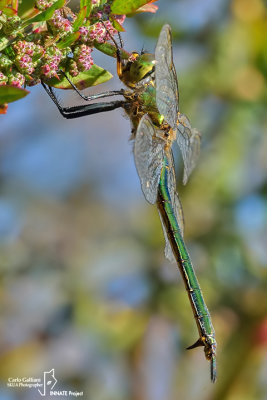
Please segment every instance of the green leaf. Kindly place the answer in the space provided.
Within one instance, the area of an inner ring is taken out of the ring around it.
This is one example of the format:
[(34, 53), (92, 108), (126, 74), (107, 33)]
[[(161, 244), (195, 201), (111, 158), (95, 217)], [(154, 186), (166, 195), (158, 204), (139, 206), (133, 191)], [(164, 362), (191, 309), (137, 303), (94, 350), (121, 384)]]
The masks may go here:
[[(14, 60), (16, 54), (13, 48), (11, 47), (13, 46), (7, 46), (5, 49), (5, 55), (9, 57), (8, 58), (11, 60)], [(12, 61), (10, 61), (9, 66), (10, 67), (12, 63)]]
[(136, 11), (137, 9), (150, 2), (152, 0), (114, 0), (113, 5), (112, 3), (111, 9), (112, 13), (117, 14), (119, 15), (132, 13)]
[(73, 31), (76, 32), (80, 27), (83, 23), (84, 19), (86, 18), (87, 12), (87, 7), (85, 6), (81, 8), (78, 14), (76, 19), (73, 24)]
[(80, 9), (81, 9), (86, 6), (87, 10), (86, 17), (87, 18), (90, 16), (92, 7), (92, 0), (80, 0)]
[(128, 16), (126, 17), (132, 17), (140, 13), (146, 12), (155, 13), (157, 12), (158, 8), (159, 7), (151, 3), (149, 3), (139, 8), (134, 12), (126, 15)]
[(79, 39), (80, 35), (80, 33), (78, 32), (74, 32), (69, 34), (57, 43), (57, 47), (60, 49), (62, 49), (72, 45), (75, 41)]
[[(110, 43), (100, 43), (94, 42), (94, 47), (98, 50), (109, 56), (116, 58), (117, 56), (117, 50), (116, 46)], [(128, 59), (131, 54), (123, 49), (120, 49), (120, 54), (122, 59)]]
[(18, 11), (18, 0), (12, 0), (11, 2), (11, 6), (15, 11), (16, 9), (16, 15)]
[(27, 90), (13, 86), (6, 85), (4, 86), (0, 86), (0, 104), (8, 103), (13, 102), (22, 98), (28, 95), (30, 93)]
[[(69, 79), (76, 85), (76, 87), (80, 90), (103, 83), (109, 80), (113, 77), (111, 73), (96, 65), (93, 65), (91, 69), (87, 71), (82, 72), (74, 78), (68, 74)], [(60, 80), (53, 78), (45, 81), (48, 85), (56, 88), (68, 90), (73, 89), (67, 79), (63, 76)]]
[(21, 17), (22, 16), (26, 13), (33, 9), (35, 5), (35, 0), (29, 0), (25, 1), (25, 0), (19, 3), (18, 11), (18, 15)]
[(17, 12), (18, 8), (18, 0), (11, 0), (11, 2), (12, 8), (14, 8)]
[(0, 36), (0, 51), (2, 51), (9, 43), (9, 39), (5, 36), (7, 35), (2, 35), (4, 36)]
[(10, 3), (10, 1), (8, 0), (0, 0), (0, 10), (3, 10), (6, 6), (7, 8)]
[(23, 28), (26, 26), (35, 22), (43, 22), (49, 20), (53, 15), (56, 10), (64, 6), (66, 0), (57, 0), (52, 6), (48, 8), (44, 11), (40, 13), (36, 16), (24, 22), (23, 27)]
[(119, 22), (111, 15), (110, 14), (110, 19), (112, 22), (113, 27), (119, 32), (124, 32), (125, 30)]
[(8, 16), (12, 16), (17, 15), (18, 0), (0, 0), (0, 10), (3, 11), (4, 14)]
[(15, 9), (8, 7), (4, 8), (2, 9), (4, 10), (2, 10), (5, 15), (9, 16), (13, 16), (17, 15), (17, 13)]

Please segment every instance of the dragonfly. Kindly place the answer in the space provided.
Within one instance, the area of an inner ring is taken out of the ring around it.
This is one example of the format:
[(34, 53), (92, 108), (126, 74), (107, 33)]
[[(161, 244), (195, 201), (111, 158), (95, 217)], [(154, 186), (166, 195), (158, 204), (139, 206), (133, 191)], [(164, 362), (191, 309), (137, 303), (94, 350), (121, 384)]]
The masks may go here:
[(122, 107), (132, 122), (132, 137), (134, 141), (134, 158), (142, 189), (145, 199), (152, 204), (156, 204), (159, 213), (165, 240), (165, 254), (168, 259), (177, 263), (185, 285), (199, 334), (197, 341), (186, 349), (203, 346), (206, 359), (210, 361), (211, 381), (215, 382), (217, 376), (216, 367), (216, 340), (210, 314), (206, 305), (194, 268), (184, 241), (184, 219), (181, 203), (176, 188), (176, 179), (172, 151), (173, 143), (177, 143), (181, 151), (184, 165), (183, 183), (186, 183), (196, 163), (200, 148), (200, 133), (192, 127), (187, 117), (179, 111), (179, 97), (178, 82), (173, 60), (171, 28), (167, 24), (162, 27), (155, 50), (155, 54), (146, 53), (140, 54), (133, 52), (128, 60), (122, 60), (120, 56), (120, 50), (117, 44), (117, 68), (118, 76), (128, 89), (106, 92), (90, 96), (86, 96), (80, 93), (74, 84), (70, 83), (83, 99), (87, 101), (119, 95), (124, 97), (124, 100), (86, 104), (72, 107), (61, 107), (52, 89), (43, 83), (44, 88), (65, 118), (74, 118), (112, 110)]

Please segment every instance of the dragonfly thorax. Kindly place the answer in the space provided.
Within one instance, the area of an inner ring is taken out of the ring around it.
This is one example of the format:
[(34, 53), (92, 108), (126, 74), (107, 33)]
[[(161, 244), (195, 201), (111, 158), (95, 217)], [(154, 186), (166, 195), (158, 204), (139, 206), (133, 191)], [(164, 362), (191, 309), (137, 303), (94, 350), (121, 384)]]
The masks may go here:
[(156, 90), (154, 85), (154, 81), (151, 80), (148, 84), (141, 85), (136, 87), (134, 91), (130, 90), (129, 91), (125, 91), (124, 96), (126, 100), (126, 104), (124, 108), (132, 123), (133, 128), (133, 132), (135, 132), (139, 124), (142, 117), (146, 114), (148, 114), (154, 125), (160, 129), (163, 129), (167, 136), (169, 136), (170, 127), (164, 120), (164, 116), (159, 113), (156, 103)]

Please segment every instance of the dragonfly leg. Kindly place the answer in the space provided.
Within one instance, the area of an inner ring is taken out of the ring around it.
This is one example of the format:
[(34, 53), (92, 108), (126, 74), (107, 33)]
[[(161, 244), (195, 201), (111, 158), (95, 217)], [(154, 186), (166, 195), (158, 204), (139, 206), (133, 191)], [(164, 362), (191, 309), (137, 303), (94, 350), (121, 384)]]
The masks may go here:
[(123, 48), (124, 48), (124, 44), (120, 33), (119, 31), (117, 32), (119, 39), (120, 43), (120, 47)]
[[(114, 44), (116, 48), (117, 67), (117, 74), (119, 78), (120, 79), (121, 79), (123, 74), (122, 67), (122, 63), (121, 50), (116, 41), (112, 35), (109, 30), (105, 25), (103, 21), (101, 21), (104, 27), (107, 31), (109, 35), (110, 38)], [(123, 42), (121, 37), (120, 32), (118, 32), (121, 48), (123, 48)]]
[(100, 93), (93, 95), (87, 96), (82, 94), (81, 92), (62, 69), (59, 71), (63, 74), (77, 94), (86, 101), (90, 101), (95, 100), (99, 98), (109, 97), (111, 96), (124, 95), (124, 91), (125, 92), (123, 89), (114, 91), (109, 91)]
[(63, 117), (69, 119), (79, 118), (80, 117), (95, 114), (102, 112), (110, 111), (120, 107), (124, 108), (126, 105), (126, 101), (116, 101), (101, 103), (94, 103), (86, 105), (81, 105), (70, 107), (62, 107), (57, 98), (52, 88), (46, 86), (42, 81), (42, 85), (49, 96), (55, 104)]

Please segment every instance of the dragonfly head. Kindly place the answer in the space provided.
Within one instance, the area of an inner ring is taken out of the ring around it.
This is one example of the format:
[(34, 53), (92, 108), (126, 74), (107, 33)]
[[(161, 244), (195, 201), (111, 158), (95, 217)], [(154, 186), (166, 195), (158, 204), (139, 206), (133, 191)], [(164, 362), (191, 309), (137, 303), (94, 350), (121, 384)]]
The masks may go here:
[(146, 53), (140, 54), (134, 51), (127, 60), (123, 62), (121, 68), (121, 72), (119, 76), (122, 82), (127, 86), (131, 88), (135, 88), (138, 83), (147, 77), (148, 77), (154, 72), (155, 66), (155, 56), (150, 53)]

